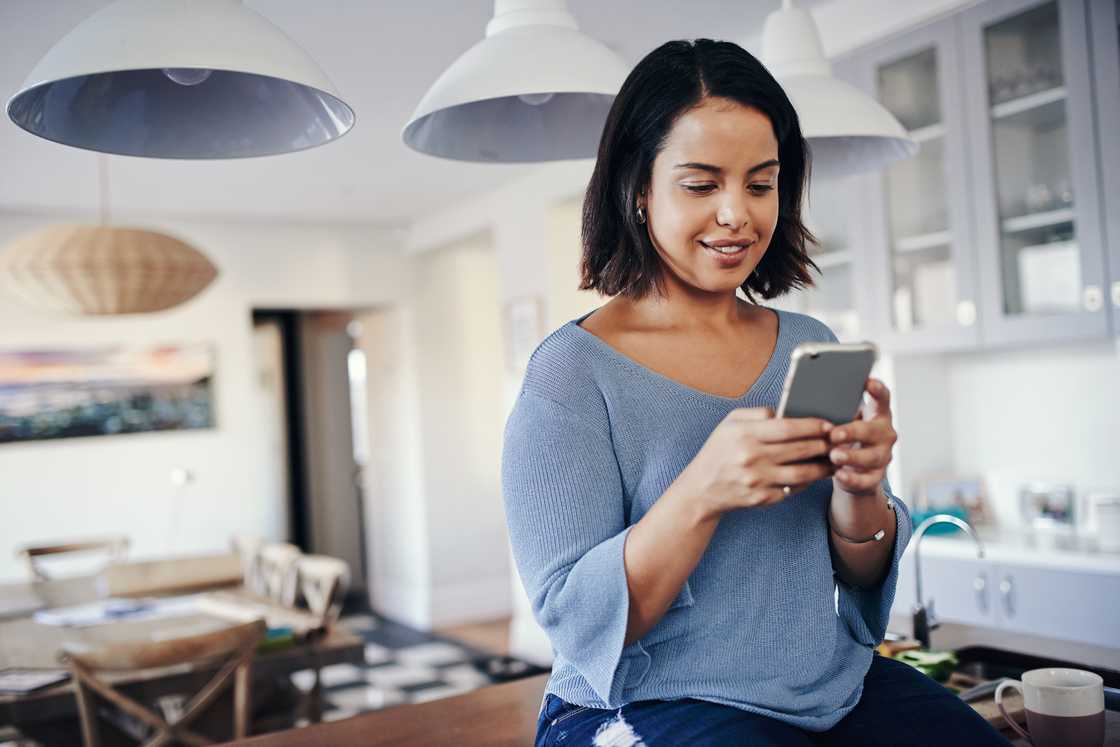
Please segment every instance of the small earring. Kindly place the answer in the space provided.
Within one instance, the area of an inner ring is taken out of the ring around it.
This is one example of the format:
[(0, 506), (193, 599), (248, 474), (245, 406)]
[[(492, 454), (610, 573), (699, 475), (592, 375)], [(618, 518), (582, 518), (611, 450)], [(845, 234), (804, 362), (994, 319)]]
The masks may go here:
[(644, 224), (646, 221), (646, 217), (643, 209), (640, 205), (636, 210), (637, 219), (640, 224)]

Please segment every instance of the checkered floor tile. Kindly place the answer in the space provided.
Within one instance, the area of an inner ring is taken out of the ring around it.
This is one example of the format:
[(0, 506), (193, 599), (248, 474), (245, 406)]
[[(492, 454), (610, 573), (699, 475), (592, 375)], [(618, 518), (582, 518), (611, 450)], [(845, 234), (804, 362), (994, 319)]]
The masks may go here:
[[(373, 615), (346, 615), (339, 624), (365, 639), (365, 666), (341, 664), (324, 667), (321, 672), (324, 702), (324, 720), (331, 721), (345, 718), (364, 712), (406, 703), (418, 703), (461, 694), (494, 683), (547, 671), (507, 657), (497, 656), (456, 641), (425, 633)], [(315, 675), (306, 670), (292, 674), (292, 681), (303, 690), (310, 689)]]

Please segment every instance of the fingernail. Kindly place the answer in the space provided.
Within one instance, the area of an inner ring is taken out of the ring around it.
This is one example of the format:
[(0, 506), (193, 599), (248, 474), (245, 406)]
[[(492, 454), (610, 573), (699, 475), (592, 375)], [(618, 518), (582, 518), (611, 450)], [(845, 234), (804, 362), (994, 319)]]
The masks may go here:
[(822, 432), (827, 433), (832, 429), (833, 425), (830, 422), (826, 422), (822, 424)]
[(830, 455), (834, 462), (843, 463), (846, 459), (846, 455), (840, 450), (833, 450)]
[(846, 434), (843, 430), (837, 430), (839, 431), (835, 431), (835, 437), (839, 439), (844, 439)]

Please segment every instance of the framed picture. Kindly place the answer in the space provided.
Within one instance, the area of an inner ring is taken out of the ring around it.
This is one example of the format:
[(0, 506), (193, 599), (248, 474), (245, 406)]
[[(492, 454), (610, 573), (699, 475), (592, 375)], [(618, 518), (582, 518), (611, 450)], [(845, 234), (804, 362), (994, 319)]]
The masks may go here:
[(114, 346), (62, 349), (0, 351), (0, 444), (30, 441), (143, 432), (208, 428), (214, 426), (213, 382), (215, 354), (209, 344), (197, 344), (139, 349)]
[(986, 491), (983, 479), (977, 476), (929, 476), (919, 481), (918, 508), (924, 511), (933, 511), (954, 507), (966, 509), (970, 523), (979, 524), (988, 523), (992, 517), (988, 504)]
[(511, 300), (505, 305), (504, 314), (506, 334), (507, 365), (512, 372), (523, 372), (527, 367), (530, 357), (544, 336), (543, 323), (543, 304), (539, 297), (524, 297)]

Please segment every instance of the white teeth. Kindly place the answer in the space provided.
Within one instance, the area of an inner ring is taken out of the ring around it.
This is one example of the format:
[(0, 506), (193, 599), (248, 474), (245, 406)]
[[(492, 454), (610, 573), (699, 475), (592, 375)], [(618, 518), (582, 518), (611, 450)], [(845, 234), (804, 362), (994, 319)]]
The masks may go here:
[(705, 243), (704, 246), (723, 254), (733, 254), (745, 249), (748, 245), (734, 245), (723, 247), (717, 247), (709, 245)]

